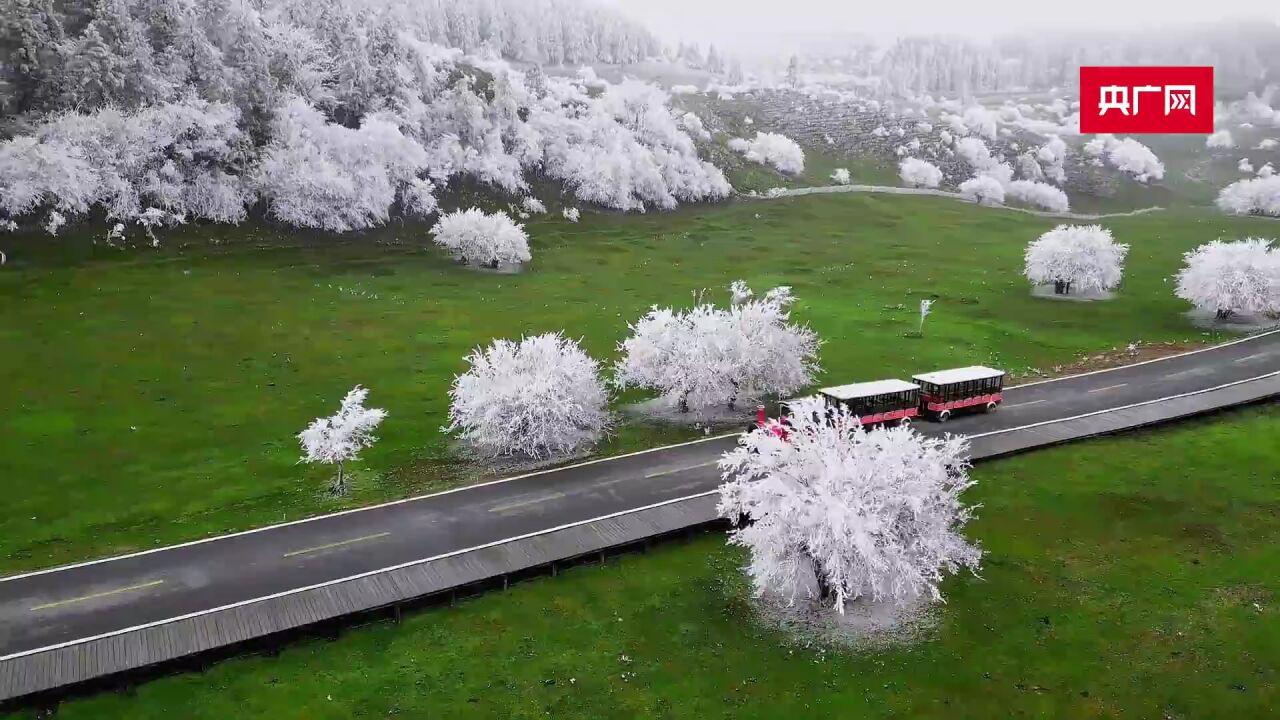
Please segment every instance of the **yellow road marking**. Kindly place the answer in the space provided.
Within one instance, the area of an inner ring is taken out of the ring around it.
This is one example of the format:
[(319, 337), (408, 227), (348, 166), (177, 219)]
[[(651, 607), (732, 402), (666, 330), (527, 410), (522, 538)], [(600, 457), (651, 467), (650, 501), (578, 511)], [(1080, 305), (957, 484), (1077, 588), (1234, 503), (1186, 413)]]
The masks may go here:
[(1096, 393), (1123, 387), (1128, 385), (1128, 383), (1119, 383), (1121, 384), (1112, 385), (1100, 388), (1093, 389), (1086, 392), (1090, 393)]
[(499, 505), (489, 508), (488, 512), (493, 513), (499, 513), (518, 508), (541, 503), (546, 501), (560, 499), (566, 497), (566, 493), (560, 492), (554, 492), (549, 494), (539, 496), (531, 499)]
[(1263, 357), (1265, 357), (1271, 354), (1270, 352), (1260, 352), (1239, 358), (1233, 361), (1235, 364), (1242, 364)]
[(1033, 405), (1045, 402), (1048, 400), (1042, 399), (1019, 403), (1007, 405), (1003, 407), (1010, 408), (1019, 407)]
[(389, 531), (376, 534), (354, 538), (309, 548), (288, 552), (283, 555), (284, 558), (340, 547), (360, 542), (381, 538), (391, 534)]
[(646, 479), (683, 472), (713, 465), (714, 465), (719, 461), (711, 461), (696, 465), (669, 470), (651, 473), (645, 475)]
[(75, 598), (43, 604), (30, 608), (31, 611), (37, 611), (105, 597), (123, 593), (153, 587), (164, 583), (163, 579), (140, 584), (108, 591), (101, 592)]

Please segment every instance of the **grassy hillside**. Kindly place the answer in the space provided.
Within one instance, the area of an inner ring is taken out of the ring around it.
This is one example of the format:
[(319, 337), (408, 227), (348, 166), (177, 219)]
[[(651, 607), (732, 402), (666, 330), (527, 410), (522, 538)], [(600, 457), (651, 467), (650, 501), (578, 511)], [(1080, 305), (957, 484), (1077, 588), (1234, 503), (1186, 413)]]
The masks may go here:
[(981, 578), (950, 578), (936, 631), (915, 646), (856, 653), (800, 647), (754, 623), (740, 574), (741, 553), (724, 545), (722, 533), (526, 583), (448, 608), (408, 615), (401, 625), (384, 624), (351, 631), (335, 642), (316, 641), (290, 647), (277, 658), (255, 657), (224, 662), (203, 675), (178, 676), (142, 685), (135, 696), (104, 695), (61, 706), (58, 718), (243, 718), (699, 718), (1188, 718), (1267, 717), (1279, 702), (1280, 624), (1277, 620), (1280, 550), (1280, 445), (1257, 440), (1280, 436), (1280, 413), (1273, 409), (1247, 411), (1177, 427), (1052, 449), (979, 466), (969, 500), (984, 506), (968, 531), (988, 552)]
[[(675, 213), (625, 216), (588, 213), (577, 226), (550, 219), (530, 223), (535, 262), (523, 275), (493, 275), (463, 269), (429, 246), (424, 227), (401, 225), (339, 239), (260, 227), (194, 227), (166, 235), (160, 250), (122, 251), (73, 240), (7, 238), (9, 264), (0, 271), (0, 437), (0, 478), (7, 500), (0, 512), (0, 572), (32, 568), (205, 536), (470, 481), (479, 471), (456, 460), (444, 435), (448, 385), (471, 348), (495, 338), (562, 329), (608, 361), (630, 322), (655, 303), (688, 303), (692, 290), (709, 287), (722, 302), (729, 282), (740, 277), (759, 289), (789, 283), (800, 299), (793, 314), (823, 336), (823, 381), (848, 382), (979, 361), (1022, 371), (1138, 340), (1209, 340), (1189, 326), (1166, 278), (1178, 268), (1182, 251), (1215, 237), (1276, 233), (1274, 222), (1169, 212), (1110, 222), (1118, 240), (1132, 244), (1126, 281), (1116, 301), (1084, 305), (1033, 299), (1019, 275), (1024, 244), (1052, 225), (1052, 221), (934, 198), (829, 196), (687, 208)], [(332, 413), (343, 394), (357, 382), (372, 387), (371, 402), (390, 411), (379, 445), (365, 455), (352, 496), (339, 504), (322, 496), (328, 469), (300, 466), (294, 434), (315, 416)], [(685, 437), (690, 431), (628, 423), (599, 450), (611, 454)], [(937, 297), (924, 340), (911, 337), (920, 298)]]

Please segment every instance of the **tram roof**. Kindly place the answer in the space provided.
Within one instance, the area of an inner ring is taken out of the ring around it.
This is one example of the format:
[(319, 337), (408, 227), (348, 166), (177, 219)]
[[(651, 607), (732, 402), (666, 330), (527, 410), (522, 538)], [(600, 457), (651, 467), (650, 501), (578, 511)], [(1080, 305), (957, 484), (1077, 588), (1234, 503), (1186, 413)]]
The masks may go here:
[(918, 385), (897, 379), (886, 379), (875, 381), (849, 384), (822, 389), (818, 392), (838, 400), (845, 400), (920, 389)]
[(989, 379), (1004, 376), (1006, 371), (980, 366), (969, 366), (971, 367), (956, 368), (914, 375), (913, 380), (938, 385), (945, 385), (964, 382)]

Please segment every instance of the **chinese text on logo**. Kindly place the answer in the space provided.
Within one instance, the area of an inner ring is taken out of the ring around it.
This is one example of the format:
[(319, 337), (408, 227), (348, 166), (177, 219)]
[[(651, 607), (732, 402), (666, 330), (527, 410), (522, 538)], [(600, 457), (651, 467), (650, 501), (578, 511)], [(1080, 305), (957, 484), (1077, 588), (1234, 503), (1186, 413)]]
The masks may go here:
[(1205, 66), (1157, 67), (1121, 67), (1081, 66), (1080, 71), (1080, 125), (1082, 133), (1123, 133), (1130, 134), (1185, 133), (1208, 134), (1213, 132), (1213, 68)]

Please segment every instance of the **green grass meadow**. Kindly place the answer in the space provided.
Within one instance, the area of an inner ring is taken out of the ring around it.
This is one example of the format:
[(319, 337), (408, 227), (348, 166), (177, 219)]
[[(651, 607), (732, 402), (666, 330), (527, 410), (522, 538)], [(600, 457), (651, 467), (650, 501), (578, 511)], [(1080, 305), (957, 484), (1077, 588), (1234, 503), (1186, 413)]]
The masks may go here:
[(377, 718), (949, 718), (1270, 718), (1280, 703), (1280, 575), (1280, 411), (1273, 405), (1159, 429), (1060, 447), (979, 465), (967, 500), (983, 506), (966, 532), (988, 551), (980, 577), (958, 576), (943, 583), (948, 602), (939, 612), (937, 628), (913, 645), (855, 652), (800, 645), (755, 621), (739, 567), (744, 557), (717, 532), (526, 583), (442, 608), (409, 614), (400, 625), (385, 623), (349, 631), (336, 641), (314, 640), (292, 645), (277, 657), (255, 656), (223, 662), (205, 673), (169, 677), (139, 686), (134, 695), (105, 694), (61, 705), (57, 718), (78, 719)]
[[(821, 334), (823, 381), (849, 382), (960, 364), (991, 363), (1020, 373), (1138, 340), (1217, 340), (1190, 327), (1168, 281), (1186, 250), (1213, 238), (1277, 233), (1275, 223), (1180, 211), (1109, 221), (1118, 239), (1132, 245), (1125, 282), (1116, 300), (1104, 303), (1062, 303), (1032, 298), (1020, 277), (1022, 248), (1053, 221), (935, 198), (845, 195), (701, 206), (641, 216), (586, 213), (580, 225), (539, 218), (529, 224), (535, 261), (520, 275), (467, 271), (431, 247), (423, 226), (399, 225), (334, 239), (252, 225), (239, 228), (195, 226), (163, 234), (160, 249), (117, 250), (79, 238), (6, 237), (9, 264), (0, 270), (0, 481), (7, 502), (0, 511), (0, 571), (11, 572), (161, 545), (470, 482), (480, 471), (458, 461), (444, 434), (451, 377), (465, 369), (464, 354), (494, 338), (563, 330), (608, 364), (631, 322), (653, 304), (687, 304), (700, 287), (724, 303), (728, 283), (741, 277), (758, 289), (788, 283), (799, 298), (793, 316)], [(358, 382), (372, 388), (371, 402), (390, 411), (379, 442), (357, 465), (354, 493), (340, 502), (323, 496), (330, 469), (299, 465), (295, 434), (314, 417), (333, 412), (344, 393)], [(598, 452), (617, 453), (689, 437), (690, 430), (625, 422)], [(923, 339), (913, 337), (919, 299), (938, 298)]]

